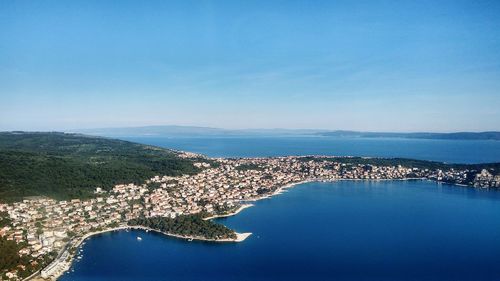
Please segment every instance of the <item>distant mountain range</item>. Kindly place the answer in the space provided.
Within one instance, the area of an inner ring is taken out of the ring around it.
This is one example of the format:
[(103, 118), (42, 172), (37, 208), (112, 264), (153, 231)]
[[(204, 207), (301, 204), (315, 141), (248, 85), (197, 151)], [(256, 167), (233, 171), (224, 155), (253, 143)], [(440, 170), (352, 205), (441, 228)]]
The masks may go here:
[(500, 132), (496, 131), (482, 132), (464, 132), (442, 133), (416, 132), (405, 133), (389, 132), (368, 132), (337, 130), (305, 129), (226, 129), (206, 127), (186, 126), (178, 126), (168, 125), (166, 126), (154, 126), (132, 127), (85, 129), (71, 130), (72, 132), (111, 137), (141, 136), (176, 137), (193, 137), (216, 136), (316, 136), (335, 137), (358, 138), (396, 138), (419, 139), (465, 140), (500, 140)]
[(154, 126), (132, 127), (108, 128), (84, 129), (70, 130), (69, 132), (112, 137), (129, 136), (170, 136), (174, 137), (213, 136), (267, 136), (290, 135), (315, 135), (323, 130), (303, 129), (226, 129), (206, 127), (186, 126), (167, 125), (165, 126)]

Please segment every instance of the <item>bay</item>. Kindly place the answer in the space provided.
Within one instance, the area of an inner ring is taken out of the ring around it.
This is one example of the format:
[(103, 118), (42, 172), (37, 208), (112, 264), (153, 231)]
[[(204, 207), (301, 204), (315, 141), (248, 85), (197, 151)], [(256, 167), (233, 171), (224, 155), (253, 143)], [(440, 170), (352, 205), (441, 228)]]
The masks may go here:
[[(216, 244), (175, 239), (150, 232), (136, 231), (107, 233), (90, 238), (82, 248), (83, 258), (72, 265), (72, 271), (61, 277), (62, 281), (147, 280), (209, 281), (214, 280), (395, 280), (500, 280), (500, 192), (440, 184), (428, 181), (340, 181), (332, 183), (310, 183), (299, 185), (278, 196), (256, 202), (254, 207), (246, 209), (238, 215), (218, 221), (240, 232), (253, 232), (252, 236), (241, 243)], [(249, 157), (314, 154), (392, 157), (401, 157), (461, 163), (500, 162), (500, 141), (455, 141), (439, 140), (312, 138), (298, 137), (268, 138), (179, 138), (131, 137), (123, 139), (170, 148), (201, 153), (213, 157)]]
[[(63, 276), (61, 280), (175, 280), (179, 281), (198, 280), (420, 280), (500, 280), (500, 193), (439, 184), (427, 181), (341, 181), (333, 183), (309, 183), (298, 186), (279, 196), (256, 202), (255, 206), (246, 210), (235, 216), (218, 221), (239, 231), (254, 233), (243, 243), (221, 244), (193, 242), (165, 237), (159, 234), (137, 231), (108, 233), (89, 239), (83, 247), (83, 258), (72, 266), (74, 271)], [(136, 240), (139, 235), (143, 241)]]

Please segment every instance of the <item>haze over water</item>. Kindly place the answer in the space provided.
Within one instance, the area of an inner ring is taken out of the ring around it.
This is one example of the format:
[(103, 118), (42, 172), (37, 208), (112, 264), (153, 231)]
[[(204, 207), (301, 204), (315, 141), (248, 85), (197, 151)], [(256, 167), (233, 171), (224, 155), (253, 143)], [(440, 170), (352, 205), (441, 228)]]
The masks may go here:
[[(242, 243), (220, 244), (186, 241), (138, 231), (108, 233), (89, 239), (83, 247), (83, 258), (73, 266), (74, 271), (63, 276), (62, 281), (105, 280), (173, 280), (177, 281), (246, 280), (423, 280), (500, 280), (500, 192), (439, 184), (428, 181), (340, 181), (332, 183), (310, 183), (297, 186), (278, 196), (256, 202), (254, 207), (244, 210), (241, 214), (218, 221), (240, 232), (253, 232), (252, 236)], [(259, 139), (166, 139), (147, 138), (140, 142), (187, 150), (198, 147), (195, 151), (214, 156), (261, 156), (272, 151), (273, 155), (285, 155), (298, 149), (308, 153), (328, 150), (335, 154), (339, 152), (323, 140), (305, 139), (285, 139), (280, 143), (277, 138)], [(436, 160), (458, 162), (480, 162), (485, 159), (498, 160), (498, 144), (494, 142), (417, 141), (389, 140), (360, 140), (350, 144), (346, 141), (343, 148), (350, 156), (369, 150), (381, 156), (388, 156), (391, 147), (408, 157), (423, 155), (434, 155)], [(461, 154), (452, 152), (470, 145), (471, 149)], [(375, 147), (359, 146), (364, 143), (374, 143)], [(318, 142), (317, 146), (299, 146), (304, 144)], [(340, 140), (327, 140), (342, 145)], [(446, 146), (454, 149), (438, 149)], [(236, 149), (238, 143), (241, 150)]]

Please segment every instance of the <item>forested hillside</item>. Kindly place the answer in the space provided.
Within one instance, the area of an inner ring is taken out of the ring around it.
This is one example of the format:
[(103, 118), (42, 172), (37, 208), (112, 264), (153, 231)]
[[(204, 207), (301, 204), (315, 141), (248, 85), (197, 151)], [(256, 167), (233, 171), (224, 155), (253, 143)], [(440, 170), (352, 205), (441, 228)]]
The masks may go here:
[(107, 189), (111, 188), (115, 184), (132, 182), (139, 183), (155, 175), (171, 175), (192, 174), (198, 172), (197, 168), (193, 166), (192, 160), (179, 157), (177, 152), (161, 148), (124, 141), (76, 134), (49, 133), (3, 132), (0, 135), (0, 201), (10, 201), (19, 200), (27, 196), (34, 196), (43, 195), (58, 199), (83, 198), (91, 196), (96, 187)]
[(189, 237), (195, 237), (209, 239), (236, 239), (236, 233), (232, 230), (221, 224), (216, 223), (210, 220), (203, 220), (202, 216), (198, 214), (194, 215), (182, 215), (175, 218), (159, 217), (139, 218), (130, 220), (127, 225), (134, 226), (142, 226), (157, 230), (161, 232)]

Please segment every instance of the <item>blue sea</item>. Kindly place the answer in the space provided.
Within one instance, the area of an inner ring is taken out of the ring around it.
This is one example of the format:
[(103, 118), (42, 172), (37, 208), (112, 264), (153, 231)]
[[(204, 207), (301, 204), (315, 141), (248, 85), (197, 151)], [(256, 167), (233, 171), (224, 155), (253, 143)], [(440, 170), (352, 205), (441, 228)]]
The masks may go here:
[(488, 140), (475, 141), (469, 140), (437, 140), (385, 138), (352, 138), (289, 136), (282, 137), (198, 137), (194, 138), (164, 137), (121, 137), (121, 139), (168, 148), (199, 153), (212, 157), (261, 157), (299, 155), (359, 156), (374, 157), (397, 157), (438, 161), (453, 163), (473, 163), (500, 162), (500, 141)]
[[(500, 280), (500, 192), (440, 184), (428, 181), (341, 181), (332, 183), (310, 183), (299, 185), (278, 196), (256, 202), (254, 207), (246, 209), (237, 215), (218, 221), (240, 232), (253, 232), (243, 243), (220, 244), (180, 240), (142, 231), (122, 231), (104, 234), (90, 238), (82, 248), (83, 256), (61, 280), (170, 280), (175, 281), (278, 280)], [(355, 140), (351, 145), (347, 140), (285, 139), (280, 143), (279, 138), (249, 139), (243, 138), (187, 139), (134, 138), (135, 141), (202, 153), (211, 156), (266, 156), (296, 154), (363, 155), (393, 157), (405, 157), (463, 163), (500, 161), (499, 142), (481, 142), (401, 140)]]

